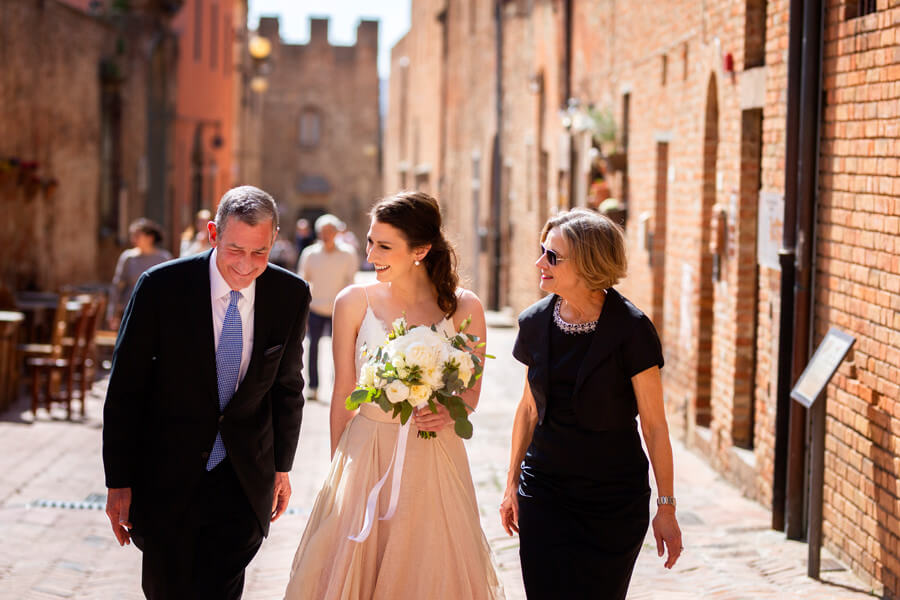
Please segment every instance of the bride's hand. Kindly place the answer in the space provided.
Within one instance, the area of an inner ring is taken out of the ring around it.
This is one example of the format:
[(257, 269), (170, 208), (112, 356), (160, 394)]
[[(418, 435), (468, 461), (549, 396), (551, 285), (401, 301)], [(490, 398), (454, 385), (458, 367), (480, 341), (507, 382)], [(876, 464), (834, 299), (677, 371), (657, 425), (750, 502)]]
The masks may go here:
[(508, 535), (512, 536), (514, 532), (519, 533), (518, 522), (518, 506), (517, 491), (514, 486), (512, 489), (507, 489), (500, 506), (500, 510), (501, 522)]
[(454, 422), (447, 408), (441, 404), (434, 402), (439, 412), (433, 413), (430, 408), (426, 405), (415, 411), (413, 418), (414, 418), (416, 427), (421, 431), (425, 431), (438, 432), (448, 425)]

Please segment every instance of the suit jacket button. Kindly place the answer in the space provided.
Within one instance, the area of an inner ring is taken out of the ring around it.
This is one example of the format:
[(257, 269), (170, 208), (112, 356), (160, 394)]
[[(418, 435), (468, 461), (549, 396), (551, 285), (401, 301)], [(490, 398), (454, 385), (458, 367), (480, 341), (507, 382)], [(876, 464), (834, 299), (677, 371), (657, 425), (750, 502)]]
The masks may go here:
[(201, 455), (202, 459), (206, 462), (209, 458), (210, 454), (209, 452), (203, 452)]
[(223, 423), (224, 419), (224, 415), (220, 415), (218, 419), (219, 424)]

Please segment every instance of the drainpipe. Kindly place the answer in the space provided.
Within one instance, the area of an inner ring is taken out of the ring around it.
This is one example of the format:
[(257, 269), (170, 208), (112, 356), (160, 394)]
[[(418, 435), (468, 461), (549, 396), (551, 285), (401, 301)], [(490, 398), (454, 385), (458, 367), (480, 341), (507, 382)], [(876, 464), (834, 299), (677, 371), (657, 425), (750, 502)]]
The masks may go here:
[[(818, 194), (819, 127), (820, 120), (822, 83), (821, 78), (822, 35), (824, 24), (824, 6), (821, 0), (806, 0), (803, 12), (803, 35), (800, 107), (796, 224), (796, 277), (794, 289), (794, 320), (791, 377), (791, 382), (796, 382), (810, 358), (814, 331), (812, 325), (814, 315), (812, 310), (815, 249), (815, 216)], [(805, 513), (806, 467), (805, 455), (807, 410), (795, 402), (791, 402), (788, 447), (787, 501), (786, 505), (787, 535), (788, 539), (803, 539), (806, 531)], [(821, 502), (821, 490), (811, 490), (811, 496)], [(821, 505), (809, 507), (821, 513)]]
[(501, 183), (503, 162), (502, 155), (503, 107), (502, 83), (503, 77), (503, 0), (495, 0), (495, 61), (496, 65), (495, 78), (495, 107), (496, 129), (492, 152), (491, 205), (493, 248), (493, 263), (490, 300), (492, 308), (496, 310), (500, 309), (500, 286), (502, 271), (502, 235), (501, 231), (502, 207), (502, 187)]
[(440, 65), (441, 71), (439, 109), (439, 118), (440, 124), (438, 150), (439, 148), (438, 166), (439, 178), (437, 184), (437, 195), (442, 201), (447, 202), (445, 185), (446, 181), (446, 165), (448, 121), (447, 117), (448, 109), (448, 75), (449, 65), (448, 61), (449, 51), (449, 1), (437, 16), (441, 29), (441, 60)]
[[(814, 317), (812, 306), (815, 256), (815, 218), (818, 195), (819, 128), (821, 109), (821, 65), (824, 12), (822, 0), (807, 0), (804, 10), (804, 32), (801, 101), (800, 138), (797, 225), (797, 275), (795, 285), (795, 312), (792, 372), (792, 381), (797, 382), (811, 355), (814, 333), (812, 325)], [(793, 401), (790, 415), (789, 464), (800, 463), (805, 467), (807, 410)], [(787, 492), (788, 507), (803, 507), (807, 480), (806, 470), (801, 468), (789, 469)], [(805, 519), (799, 518), (789, 510), (787, 517), (788, 534), (795, 534), (800, 540), (806, 532)], [(821, 498), (820, 490), (810, 490), (810, 498)], [(799, 473), (796, 478), (790, 475), (795, 471)]]
[(800, 81), (802, 62), (802, 52), (803, 0), (791, 0), (789, 8), (788, 73), (786, 107), (786, 135), (783, 234), (782, 247), (779, 251), (781, 283), (779, 335), (773, 479), (772, 529), (785, 530), (786, 493), (788, 462), (789, 415), (791, 406), (790, 390), (792, 386), (791, 369), (794, 311), (794, 302), (797, 190), (799, 133)]
[[(564, 13), (564, 76), (563, 80), (564, 88), (562, 109), (567, 111), (573, 92), (572, 77), (573, 69), (572, 49), (573, 41), (573, 7), (572, 0), (565, 0)], [(569, 167), (568, 196), (568, 208), (574, 207), (578, 204), (575, 197), (577, 188), (577, 172), (575, 142), (575, 136), (570, 127), (569, 132), (569, 140), (568, 161)]]

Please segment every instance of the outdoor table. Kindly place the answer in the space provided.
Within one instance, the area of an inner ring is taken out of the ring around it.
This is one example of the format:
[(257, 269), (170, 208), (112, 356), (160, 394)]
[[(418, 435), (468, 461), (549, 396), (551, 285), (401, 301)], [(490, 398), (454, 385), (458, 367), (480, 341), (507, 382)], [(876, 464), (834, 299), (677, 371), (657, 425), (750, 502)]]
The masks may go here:
[(22, 312), (0, 311), (0, 411), (5, 410), (15, 399), (18, 387), (19, 363), (17, 346), (19, 335), (19, 329), (23, 322), (25, 316)]

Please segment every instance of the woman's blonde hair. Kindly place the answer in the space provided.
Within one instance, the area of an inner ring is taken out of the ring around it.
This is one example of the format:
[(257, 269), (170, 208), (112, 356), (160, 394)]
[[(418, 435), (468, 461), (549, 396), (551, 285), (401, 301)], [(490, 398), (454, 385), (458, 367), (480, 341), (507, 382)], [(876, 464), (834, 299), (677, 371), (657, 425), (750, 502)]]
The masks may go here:
[(624, 235), (622, 228), (606, 216), (586, 209), (576, 208), (559, 214), (547, 221), (542, 230), (540, 239), (542, 244), (551, 230), (556, 228), (567, 241), (569, 248), (569, 255), (564, 258), (571, 260), (576, 270), (584, 280), (588, 288), (595, 291), (606, 289), (615, 285), (626, 275), (627, 269)]

